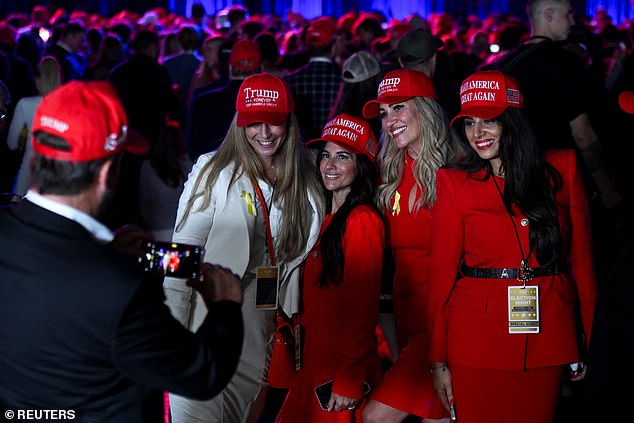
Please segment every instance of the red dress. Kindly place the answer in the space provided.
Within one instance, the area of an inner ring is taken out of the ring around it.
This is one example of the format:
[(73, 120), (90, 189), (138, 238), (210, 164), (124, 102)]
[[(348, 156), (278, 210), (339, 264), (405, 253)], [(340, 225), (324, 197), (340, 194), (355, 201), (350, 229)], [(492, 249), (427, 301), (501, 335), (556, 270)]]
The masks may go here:
[[(277, 422), (297, 423), (322, 422), (361, 422), (361, 407), (357, 407), (354, 411), (326, 412), (319, 405), (313, 388), (334, 379), (333, 391), (346, 397), (362, 399), (364, 380), (374, 387), (380, 379), (380, 369), (375, 334), (377, 321), (384, 242), (384, 228), (380, 215), (370, 206), (358, 206), (349, 215), (343, 240), (344, 272), (343, 281), (338, 285), (319, 286), (318, 280), (322, 266), (318, 243), (313, 249), (304, 263), (302, 291), (303, 313), (299, 316), (304, 339), (302, 355), (302, 369), (296, 374), (284, 403), (277, 418)], [(322, 226), (322, 233), (333, 218), (329, 214)]]
[[(395, 408), (425, 418), (441, 418), (449, 416), (433, 388), (433, 381), (427, 360), (430, 341), (430, 325), (426, 314), (430, 268), (431, 242), (431, 211), (424, 208), (410, 212), (408, 208), (408, 197), (415, 184), (413, 172), (414, 161), (406, 155), (403, 177), (397, 189), (398, 195), (394, 197), (392, 210), (386, 212), (388, 242), (392, 249), (395, 262), (395, 274), (393, 284), (393, 298), (396, 328), (399, 347), (399, 357), (371, 398)], [(395, 197), (399, 197), (398, 204)]]
[[(508, 334), (508, 286), (522, 285), (517, 279), (491, 279), (463, 277), (456, 281), (456, 275), (461, 261), (472, 268), (518, 268), (521, 260), (518, 235), (524, 252), (529, 252), (529, 221), (516, 209), (514, 219), (517, 235), (492, 178), (480, 181), (462, 171), (442, 169), (437, 173), (438, 199), (434, 208), (432, 257), (433, 263), (430, 294), (430, 313), (437, 312), (430, 359), (435, 362), (448, 362), (452, 375), (458, 421), (472, 422), (505, 421), (538, 423), (551, 421), (560, 386), (563, 365), (579, 360), (575, 307), (579, 305), (582, 327), (589, 340), (597, 290), (595, 280), (591, 247), (589, 210), (583, 184), (573, 151), (551, 151), (545, 157), (561, 173), (563, 188), (555, 195), (565, 263), (570, 271), (550, 276), (537, 277), (527, 284), (539, 286), (540, 332), (529, 334)], [(529, 262), (533, 268), (539, 266), (533, 252)], [(504, 178), (495, 178), (500, 190), (504, 190)], [(491, 401), (482, 401), (487, 395)]]

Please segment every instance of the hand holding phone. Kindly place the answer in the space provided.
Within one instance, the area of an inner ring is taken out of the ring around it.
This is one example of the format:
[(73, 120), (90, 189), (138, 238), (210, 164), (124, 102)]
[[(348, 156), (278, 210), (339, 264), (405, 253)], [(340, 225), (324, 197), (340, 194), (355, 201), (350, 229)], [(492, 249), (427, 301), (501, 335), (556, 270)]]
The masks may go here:
[(242, 303), (242, 285), (238, 276), (234, 274), (228, 269), (207, 263), (202, 263), (200, 267), (201, 274), (201, 278), (189, 279), (186, 284), (199, 291), (208, 308), (211, 308), (213, 303), (219, 301), (233, 301), (238, 303)]
[[(331, 398), (333, 394), (332, 389), (335, 380), (330, 380), (318, 386), (314, 389), (319, 404), (324, 411), (332, 411), (330, 406)], [(368, 382), (364, 380), (364, 395), (368, 395), (371, 388)], [(355, 408), (359, 400), (354, 400), (355, 407), (350, 408), (346, 407), (339, 409), (334, 408), (337, 411), (344, 411), (346, 408), (351, 410)], [(341, 400), (342, 399), (347, 397), (339, 396)]]

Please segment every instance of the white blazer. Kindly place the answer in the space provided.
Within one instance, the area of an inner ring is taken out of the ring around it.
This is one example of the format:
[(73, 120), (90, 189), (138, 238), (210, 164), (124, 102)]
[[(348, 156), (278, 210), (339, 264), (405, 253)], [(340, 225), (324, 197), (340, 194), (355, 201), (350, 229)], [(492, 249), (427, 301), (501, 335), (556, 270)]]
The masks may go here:
[(12, 150), (17, 150), (19, 146), (19, 142), (20, 134), (25, 124), (27, 128), (27, 138), (23, 157), (18, 174), (15, 189), (15, 193), (24, 196), (30, 187), (30, 161), (33, 154), (31, 136), (33, 127), (32, 122), (36, 108), (38, 107), (44, 97), (35, 95), (34, 97), (26, 97), (19, 100), (16, 107), (9, 129), (7, 137), (7, 145)]
[[(227, 190), (231, 177), (233, 165), (229, 165), (221, 171), (214, 185), (206, 188), (211, 190), (211, 201), (208, 207), (203, 210), (198, 210), (203, 197), (196, 200), (185, 224), (180, 230), (174, 232), (173, 242), (205, 246), (204, 261), (220, 265), (229, 269), (240, 277), (244, 276), (248, 265), (256, 218), (248, 212), (247, 201), (242, 197), (243, 192), (250, 194), (252, 199), (257, 198), (253, 186), (249, 178), (245, 175), (239, 176), (229, 191)], [(288, 262), (278, 262), (280, 280), (279, 300), (281, 307), (288, 316), (299, 311), (299, 266), (317, 241), (323, 217), (320, 212), (316, 198), (309, 192), (309, 204), (297, 206), (311, 208), (312, 219), (309, 230), (309, 239), (302, 255)], [(207, 310), (201, 296), (185, 285), (183, 279), (165, 278), (164, 286), (167, 299), (166, 303), (170, 308), (175, 318), (192, 331), (198, 328), (206, 315)], [(179, 202), (176, 225), (180, 222), (188, 200), (192, 194), (194, 184), (202, 168), (213, 156), (213, 152), (200, 156), (189, 175)], [(272, 204), (270, 212), (271, 219), (281, 219), (281, 213)]]

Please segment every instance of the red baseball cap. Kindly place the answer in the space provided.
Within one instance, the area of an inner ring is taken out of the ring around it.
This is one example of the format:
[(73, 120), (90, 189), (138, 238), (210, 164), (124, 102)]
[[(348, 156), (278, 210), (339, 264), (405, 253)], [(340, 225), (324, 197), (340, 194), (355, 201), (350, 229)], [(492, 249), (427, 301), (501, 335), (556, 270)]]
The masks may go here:
[(457, 119), (468, 116), (484, 119), (492, 119), (497, 117), (503, 113), (508, 107), (522, 108), (523, 102), (523, 97), (519, 89), (518, 83), (512, 78), (498, 71), (481, 71), (473, 74), (463, 81), (460, 89), (461, 109), (459, 113), (451, 122), (453, 124)]
[(336, 23), (328, 17), (321, 17), (312, 21), (309, 26), (306, 33), (306, 41), (307, 45), (318, 46), (326, 46), (330, 44), (334, 41), (336, 28)]
[(116, 92), (111, 84), (104, 81), (94, 82), (72, 81), (46, 95), (36, 110), (33, 120), (33, 132), (42, 131), (63, 139), (70, 144), (70, 150), (61, 149), (39, 143), (34, 136), (32, 140), (34, 150), (41, 155), (52, 159), (70, 162), (82, 162), (100, 159), (125, 151), (140, 155), (146, 155), (149, 151), (149, 146), (144, 137), (128, 137), (128, 121), (123, 107)]
[(379, 115), (379, 104), (393, 104), (403, 102), (415, 97), (424, 97), (436, 100), (436, 93), (431, 79), (424, 73), (408, 69), (402, 69), (388, 72), (379, 85), (377, 99), (368, 101), (363, 107), (363, 118), (370, 119)]
[(411, 26), (407, 23), (406, 23), (393, 19), (389, 23), (387, 32), (391, 40), (400, 40), (405, 34), (411, 30)]
[(248, 39), (241, 39), (232, 46), (229, 61), (232, 68), (243, 71), (256, 71), (261, 65), (261, 53), (259, 47), (255, 42)]
[(622, 110), (628, 113), (634, 114), (634, 92), (630, 91), (625, 91), (620, 94), (619, 99), (619, 104)]
[(378, 149), (378, 145), (369, 124), (366, 120), (345, 113), (337, 116), (332, 119), (325, 125), (320, 138), (308, 141), (307, 145), (313, 144), (320, 141), (327, 142), (332, 142), (356, 154), (361, 154), (365, 155), (374, 163)]
[(287, 120), (289, 113), (294, 112), (294, 106), (292, 94), (285, 81), (273, 75), (264, 73), (249, 76), (243, 82), (240, 87), (236, 101), (236, 109), (238, 113), (237, 124), (240, 128), (258, 122), (264, 122), (273, 125), (283, 125)]

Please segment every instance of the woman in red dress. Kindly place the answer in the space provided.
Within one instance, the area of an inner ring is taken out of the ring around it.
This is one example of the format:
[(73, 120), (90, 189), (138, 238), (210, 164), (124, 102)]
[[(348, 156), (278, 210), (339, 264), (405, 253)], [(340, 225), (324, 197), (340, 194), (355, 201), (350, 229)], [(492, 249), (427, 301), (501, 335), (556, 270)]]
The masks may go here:
[[(376, 176), (374, 161), (378, 148), (368, 122), (342, 113), (327, 123), (320, 139), (309, 141), (309, 145), (320, 149), (317, 161), (327, 200), (328, 214), (322, 226), (320, 238), (303, 265), (302, 304), (299, 319), (303, 340), (301, 361), (303, 366), (295, 375), (277, 419), (280, 423), (341, 422), (359, 422), (365, 394), (380, 380), (380, 368), (375, 337), (384, 244), (384, 229), (381, 217), (373, 205)], [(318, 389), (324, 406), (320, 405), (315, 389), (322, 384), (326, 387)]]
[[(470, 147), (464, 161), (437, 173), (437, 200), (433, 215), (432, 240), (432, 272), (430, 288), (430, 312), (436, 312), (430, 360), (438, 394), (448, 409), (453, 402), (458, 421), (465, 423), (493, 422), (508, 423), (552, 423), (565, 369), (571, 364), (577, 371), (571, 375), (573, 380), (582, 378), (586, 371), (580, 362), (578, 346), (589, 340), (596, 294), (587, 200), (574, 151), (549, 151), (542, 155), (528, 123), (521, 110), (522, 97), (515, 81), (498, 71), (476, 72), (465, 80), (461, 88), (462, 110), (453, 122), (464, 144)], [(576, 307), (582, 324), (577, 327)], [(585, 332), (585, 339), (578, 339), (578, 332)]]
[(426, 364), (430, 340), (430, 323), (426, 317), (427, 300), (430, 269), (431, 225), (431, 210), (436, 200), (435, 181), (436, 171), (450, 160), (459, 145), (443, 111), (436, 101), (436, 95), (431, 80), (423, 73), (410, 70), (397, 70), (387, 74), (380, 84), (377, 99), (367, 103), (363, 112), (366, 118), (380, 117), (382, 125), (382, 147), (379, 159), (382, 183), (377, 192), (377, 203), (386, 216), (388, 241), (395, 263), (395, 273), (393, 283), (393, 298), (398, 347), (398, 358), (391, 368), (365, 408), (363, 416), (365, 422), (400, 422), (411, 414), (431, 421), (449, 416), (434, 391), (432, 377)]

